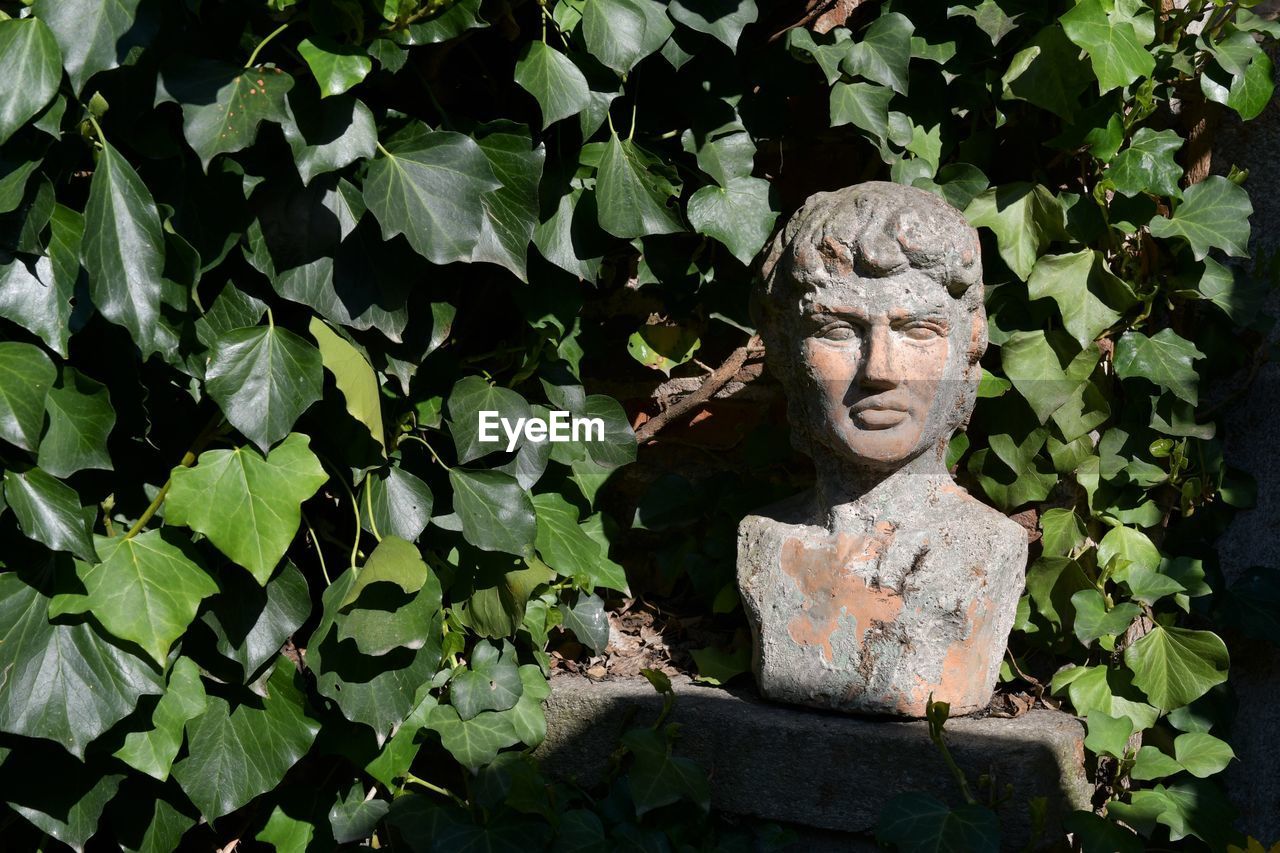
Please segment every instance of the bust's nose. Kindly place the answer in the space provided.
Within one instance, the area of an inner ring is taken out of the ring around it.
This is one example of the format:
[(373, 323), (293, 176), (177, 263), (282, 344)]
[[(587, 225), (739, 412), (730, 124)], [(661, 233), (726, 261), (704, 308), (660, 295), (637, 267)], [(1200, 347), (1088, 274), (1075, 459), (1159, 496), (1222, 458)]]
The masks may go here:
[(893, 338), (887, 318), (879, 318), (870, 325), (865, 341), (866, 349), (859, 383), (863, 388), (871, 390), (886, 390), (896, 387), (902, 379), (898, 367)]

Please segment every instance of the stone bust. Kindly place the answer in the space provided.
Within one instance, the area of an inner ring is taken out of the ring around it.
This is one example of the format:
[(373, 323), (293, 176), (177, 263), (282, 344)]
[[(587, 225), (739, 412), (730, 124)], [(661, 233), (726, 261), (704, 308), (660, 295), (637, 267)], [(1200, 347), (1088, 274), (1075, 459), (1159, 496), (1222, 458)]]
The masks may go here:
[(989, 703), (1022, 588), (1028, 541), (1022, 528), (955, 485), (945, 465), (946, 445), (972, 412), (987, 335), (978, 238), (961, 213), (925, 190), (873, 181), (811, 197), (790, 219), (764, 253), (752, 305), (771, 371), (785, 387), (794, 445), (817, 463), (815, 489), (744, 518), (739, 528), (737, 582), (753, 629), (755, 674), (761, 694), (771, 699), (844, 711), (922, 717), (931, 694), (958, 714), (977, 712)]

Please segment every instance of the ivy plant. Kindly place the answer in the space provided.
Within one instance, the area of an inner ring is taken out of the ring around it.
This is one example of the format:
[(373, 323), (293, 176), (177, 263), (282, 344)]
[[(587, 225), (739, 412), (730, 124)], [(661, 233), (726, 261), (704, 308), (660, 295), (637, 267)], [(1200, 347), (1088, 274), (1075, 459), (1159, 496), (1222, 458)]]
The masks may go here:
[[(1040, 533), (1005, 676), (1084, 717), (1104, 805), (1070, 825), (1087, 850), (1196, 839), (1216, 848), (1236, 840), (1216, 777), (1233, 757), (1222, 738), (1228, 631), (1266, 635), (1276, 578), (1262, 569), (1224, 590), (1211, 543), (1251, 485), (1224, 464), (1215, 426), (1224, 395), (1258, 364), (1260, 287), (1244, 265), (1251, 209), (1241, 173), (1209, 158), (1218, 114), (1254, 119), (1271, 98), (1272, 63), (1263, 45), (1280, 31), (1242, 3), (1074, 2), (883, 0), (821, 27), (787, 3), (634, 0), (37, 0), (0, 4), (0, 354), (0, 829), (15, 848), (114, 844), (131, 851), (219, 846), (252, 839), (291, 851), (361, 844), (427, 849), (706, 849), (751, 841), (705, 820), (707, 782), (672, 750), (676, 732), (660, 724), (624, 736), (620, 783), (591, 794), (545, 780), (526, 752), (544, 738), (551, 640), (567, 634), (597, 654), (609, 643), (608, 601), (652, 587), (683, 589), (710, 612), (741, 621), (732, 583), (732, 530), (742, 512), (802, 484), (773, 425), (754, 431), (739, 469), (694, 482), (663, 475), (631, 507), (610, 497), (638, 445), (618, 384), (700, 375), (702, 364), (749, 345), (750, 264), (780, 219), (810, 193), (876, 177), (926, 187), (964, 211), (983, 236), (992, 346), (977, 414), (951, 450), (962, 483)], [(554, 409), (603, 423), (601, 441), (486, 443), (478, 433), (479, 411), (548, 422)], [(900, 846), (965, 822), (936, 807), (894, 824)], [(727, 681), (744, 656), (704, 649), (708, 677)], [(622, 546), (625, 529), (661, 540), (644, 554)]]

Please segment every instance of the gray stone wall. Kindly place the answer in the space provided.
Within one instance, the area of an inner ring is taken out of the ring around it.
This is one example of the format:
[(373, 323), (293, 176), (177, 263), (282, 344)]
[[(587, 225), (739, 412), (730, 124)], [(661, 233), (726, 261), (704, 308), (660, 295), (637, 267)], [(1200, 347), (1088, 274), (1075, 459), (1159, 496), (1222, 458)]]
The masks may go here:
[[(1246, 395), (1226, 413), (1223, 433), (1227, 462), (1250, 473), (1258, 483), (1256, 508), (1240, 513), (1218, 543), (1223, 569), (1229, 583), (1254, 565), (1280, 566), (1280, 412), (1280, 362), (1263, 365)], [(1227, 772), (1232, 799), (1242, 810), (1241, 828), (1267, 844), (1280, 840), (1280, 702), (1280, 652), (1260, 644), (1234, 648), (1230, 681), (1240, 702), (1231, 741), (1239, 760)], [(1244, 124), (1229, 117), (1220, 125), (1214, 148), (1213, 172), (1224, 173), (1233, 165), (1250, 170), (1246, 186), (1254, 207), (1251, 250), (1255, 260), (1280, 254), (1280, 115), (1280, 102), (1277, 98), (1257, 120)], [(1280, 292), (1273, 292), (1266, 301), (1264, 313), (1280, 319)], [(1277, 13), (1280, 2), (1269, 2), (1257, 11)], [(1280, 341), (1279, 323), (1270, 334), (1273, 343)]]

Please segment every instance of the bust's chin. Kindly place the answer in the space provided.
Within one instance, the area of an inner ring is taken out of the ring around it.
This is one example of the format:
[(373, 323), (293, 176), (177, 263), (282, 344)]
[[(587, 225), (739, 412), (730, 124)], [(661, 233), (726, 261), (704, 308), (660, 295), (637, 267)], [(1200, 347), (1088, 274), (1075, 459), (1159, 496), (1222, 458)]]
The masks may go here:
[(887, 472), (903, 467), (938, 444), (938, 437), (927, 434), (916, 420), (910, 419), (891, 427), (880, 429), (861, 429), (849, 420), (827, 435), (824, 443), (838, 459), (856, 468)]

